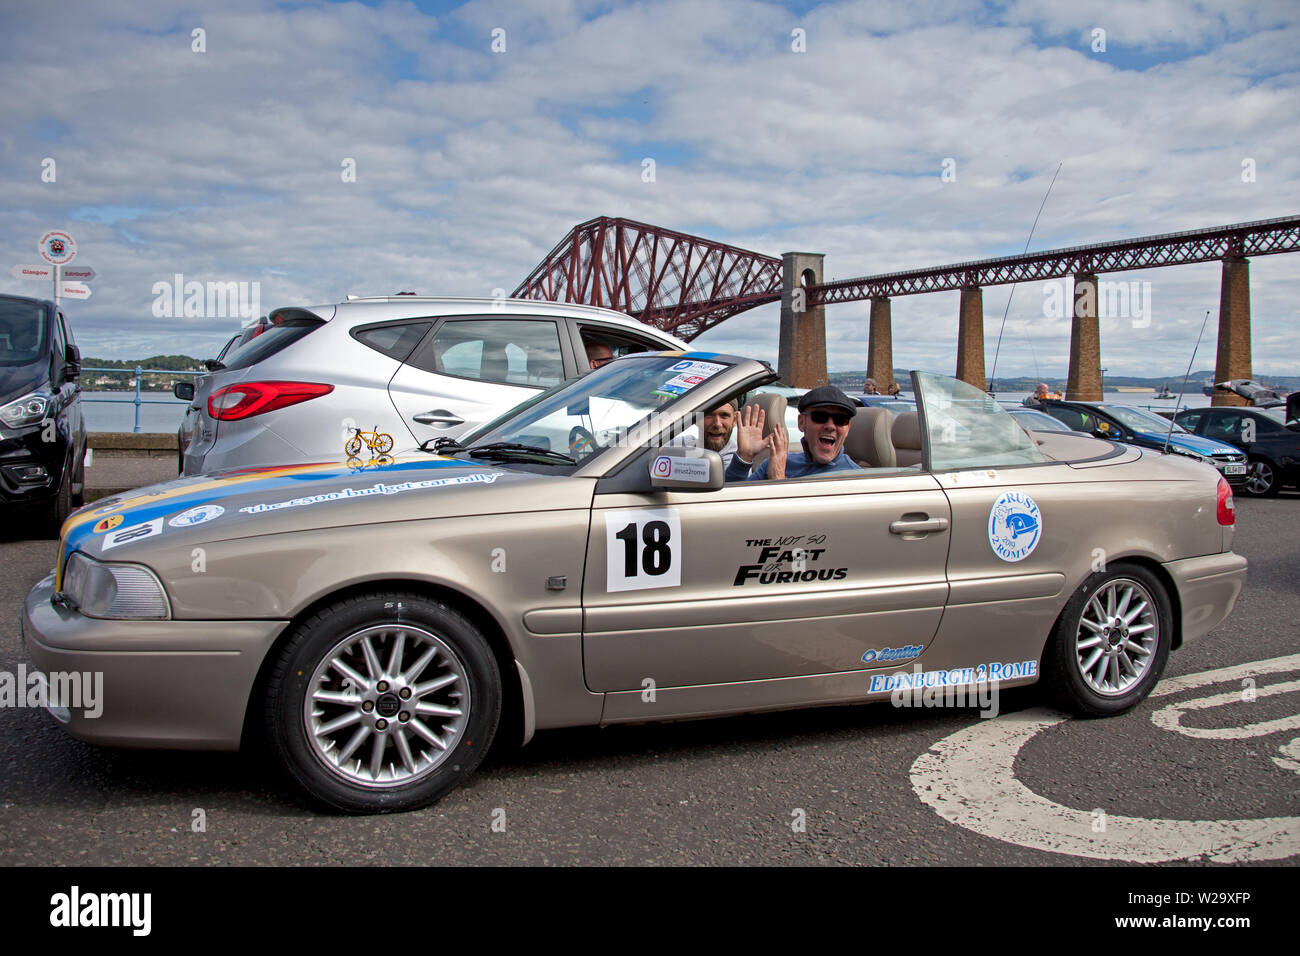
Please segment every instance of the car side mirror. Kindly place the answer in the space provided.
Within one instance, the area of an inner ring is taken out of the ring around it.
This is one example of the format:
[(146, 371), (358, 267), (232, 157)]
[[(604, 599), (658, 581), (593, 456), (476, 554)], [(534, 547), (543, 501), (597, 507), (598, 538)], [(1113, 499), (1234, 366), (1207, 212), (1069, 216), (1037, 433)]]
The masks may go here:
[(195, 394), (195, 385), (191, 382), (176, 382), (173, 386), (173, 395), (177, 398), (186, 401), (192, 401)]
[(68, 381), (75, 381), (80, 378), (81, 372), (81, 353), (79, 347), (72, 345), (67, 345), (65, 352), (64, 377)]
[(651, 460), (649, 467), (651, 487), (656, 490), (689, 491), (717, 491), (725, 485), (725, 471), (719, 453), (696, 447), (674, 446), (662, 446)]

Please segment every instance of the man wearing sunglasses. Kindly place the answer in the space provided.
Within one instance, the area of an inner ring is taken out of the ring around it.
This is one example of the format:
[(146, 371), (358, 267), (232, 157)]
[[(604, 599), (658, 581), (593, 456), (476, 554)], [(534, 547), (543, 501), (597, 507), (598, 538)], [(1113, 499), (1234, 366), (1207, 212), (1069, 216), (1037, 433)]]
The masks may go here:
[[(857, 406), (838, 388), (827, 385), (813, 389), (800, 398), (798, 424), (803, 435), (802, 451), (788, 452), (788, 436), (783, 424), (777, 424), (765, 443), (771, 450), (771, 455), (748, 476), (748, 480), (781, 479), (816, 476), (841, 471), (859, 471), (858, 467), (842, 450)], [(742, 453), (747, 445), (752, 445), (752, 436), (744, 433), (746, 429), (756, 429), (760, 438), (763, 424), (760, 416), (753, 420), (745, 415), (738, 429), (737, 441)], [(738, 468), (749, 465), (737, 454), (728, 470), (727, 476), (730, 481), (742, 478)]]

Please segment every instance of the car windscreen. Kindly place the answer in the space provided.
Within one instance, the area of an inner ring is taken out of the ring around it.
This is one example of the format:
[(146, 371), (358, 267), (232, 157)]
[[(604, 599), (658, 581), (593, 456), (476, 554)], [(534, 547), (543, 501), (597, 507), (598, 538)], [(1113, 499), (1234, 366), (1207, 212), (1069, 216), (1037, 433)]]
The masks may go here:
[(914, 372), (913, 376), (922, 408), (929, 449), (929, 468), (934, 471), (962, 468), (980, 468), (1039, 463), (1045, 460), (1034, 441), (1018, 423), (985, 392), (962, 381), (930, 373)]
[(617, 360), (539, 396), (466, 439), (462, 443), (472, 446), (506, 443), (529, 446), (559, 453), (581, 460), (604, 449), (625, 442), (630, 430), (670, 405), (713, 376), (732, 366), (706, 357), (643, 354)]
[[(1098, 404), (1097, 409), (1113, 418), (1125, 427), (1137, 432), (1151, 432), (1164, 433), (1169, 431), (1170, 421), (1146, 410), (1133, 407), (1108, 404)], [(1181, 433), (1185, 431), (1181, 426), (1175, 423), (1173, 427), (1173, 433)]]
[(48, 319), (45, 306), (41, 303), (0, 297), (0, 366), (18, 366), (48, 360)]
[(270, 357), (324, 325), (324, 321), (303, 316), (286, 317), (280, 324), (273, 326), (229, 354), (224, 362), (226, 369), (238, 369), (247, 368)]

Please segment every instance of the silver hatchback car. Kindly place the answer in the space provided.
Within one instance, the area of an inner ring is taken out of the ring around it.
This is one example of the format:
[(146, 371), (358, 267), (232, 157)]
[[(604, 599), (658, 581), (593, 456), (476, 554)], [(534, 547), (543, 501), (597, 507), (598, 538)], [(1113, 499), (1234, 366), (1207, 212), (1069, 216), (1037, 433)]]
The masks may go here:
[(576, 377), (611, 358), (634, 352), (688, 349), (686, 343), (614, 311), (587, 306), (526, 300), (402, 296), (351, 299), (334, 305), (282, 308), (269, 313), (270, 328), (228, 356), (226, 364), (198, 382), (181, 429), (181, 473), (188, 476), (229, 469), (339, 459), (349, 442), (382, 453), (442, 437), (454, 438), (490, 421), (545, 388)]

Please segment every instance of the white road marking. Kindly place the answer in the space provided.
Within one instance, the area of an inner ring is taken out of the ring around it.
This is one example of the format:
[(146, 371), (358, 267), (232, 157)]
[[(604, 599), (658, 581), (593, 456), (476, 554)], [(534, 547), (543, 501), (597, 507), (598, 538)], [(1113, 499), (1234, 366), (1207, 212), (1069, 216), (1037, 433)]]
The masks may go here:
[(1300, 738), (1296, 738), (1278, 749), (1283, 756), (1271, 758), (1277, 766), (1285, 770), (1289, 770), (1296, 773), (1300, 773)]
[[(1200, 710), (1243, 702), (1242, 690), (1228, 692), (1168, 705), (1151, 714), (1151, 720), (1156, 726), (1194, 738), (1205, 739), (1242, 739), (1260, 736), (1281, 731), (1300, 729), (1300, 714), (1237, 727), (1213, 728), (1184, 727), (1181, 723), (1182, 715), (1188, 711)], [(1268, 685), (1253, 691), (1256, 698), (1300, 690), (1300, 680)]]
[[(1019, 751), (1032, 737), (1070, 718), (1053, 710), (1034, 709), (982, 721), (939, 741), (911, 767), (911, 783), (919, 798), (946, 820), (993, 839), (1050, 852), (1091, 858), (1147, 863), (1196, 858), (1225, 863), (1283, 859), (1300, 853), (1300, 817), (1227, 820), (1167, 820), (1105, 815), (1103, 832), (1094, 832), (1095, 818), (1091, 811), (1065, 807), (1035, 793), (1014, 777), (1014, 762)], [(1184, 678), (1187, 688), (1238, 676), (1201, 678), (1216, 672)], [(1280, 668), (1265, 668), (1274, 661), (1247, 666), (1243, 673), (1256, 674)]]
[(1214, 683), (1239, 680), (1264, 674), (1300, 670), (1300, 654), (1292, 655), (1186, 675), (1179, 677), (1162, 679), (1148, 696), (1152, 698), (1167, 696)]

